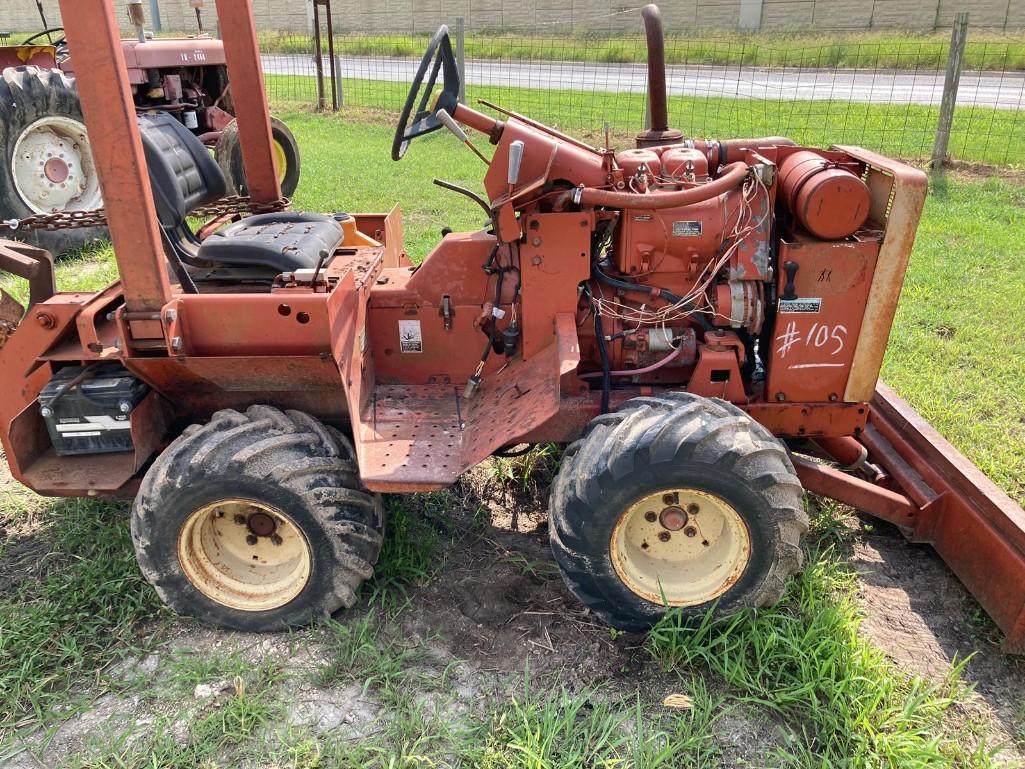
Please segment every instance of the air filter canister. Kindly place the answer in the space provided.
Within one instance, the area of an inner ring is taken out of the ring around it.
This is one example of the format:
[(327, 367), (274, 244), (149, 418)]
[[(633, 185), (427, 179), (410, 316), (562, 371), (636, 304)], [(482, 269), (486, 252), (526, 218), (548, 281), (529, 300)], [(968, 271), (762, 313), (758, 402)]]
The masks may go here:
[(779, 174), (784, 202), (803, 228), (813, 235), (824, 240), (840, 239), (852, 235), (866, 222), (870, 207), (870, 196), (866, 184), (853, 173), (836, 165), (814, 152), (805, 150), (796, 152), (786, 157), (780, 165)]

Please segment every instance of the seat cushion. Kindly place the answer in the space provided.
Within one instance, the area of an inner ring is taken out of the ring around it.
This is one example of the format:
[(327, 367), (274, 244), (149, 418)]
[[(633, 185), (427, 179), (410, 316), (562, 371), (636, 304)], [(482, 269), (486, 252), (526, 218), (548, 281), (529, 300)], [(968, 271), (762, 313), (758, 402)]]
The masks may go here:
[(226, 193), (226, 181), (212, 154), (181, 122), (165, 112), (155, 115), (144, 115), (139, 118), (140, 135), (142, 142), (159, 222), (166, 229), (172, 229), (183, 224), (188, 213), (197, 207), (222, 198)]
[(206, 238), (199, 249), (197, 258), (224, 265), (270, 268), (283, 273), (305, 268), (315, 268), (322, 251), (332, 253), (343, 240), (342, 226), (330, 216), (306, 213), (281, 212), (256, 215), (231, 224)]

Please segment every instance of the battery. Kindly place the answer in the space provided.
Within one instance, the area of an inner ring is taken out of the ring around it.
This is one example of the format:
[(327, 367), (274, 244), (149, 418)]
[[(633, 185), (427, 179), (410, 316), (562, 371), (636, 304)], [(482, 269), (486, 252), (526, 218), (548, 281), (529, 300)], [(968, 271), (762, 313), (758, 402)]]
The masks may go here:
[(54, 449), (61, 456), (132, 451), (131, 422), (132, 412), (149, 391), (149, 387), (118, 364), (95, 364), (87, 367), (69, 366), (60, 369), (40, 391), (38, 403)]

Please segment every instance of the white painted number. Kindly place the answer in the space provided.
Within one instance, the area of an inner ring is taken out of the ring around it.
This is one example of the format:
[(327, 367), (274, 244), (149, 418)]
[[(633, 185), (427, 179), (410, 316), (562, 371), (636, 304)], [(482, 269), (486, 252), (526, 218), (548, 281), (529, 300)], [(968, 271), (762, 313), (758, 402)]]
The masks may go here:
[[(828, 349), (830, 355), (835, 356), (842, 352), (845, 346), (848, 331), (843, 324), (833, 325), (814, 323), (802, 339), (801, 332), (797, 329), (797, 321), (790, 321), (783, 334), (776, 337), (776, 341), (780, 343), (777, 349), (777, 354), (783, 359), (789, 350), (803, 341), (805, 347), (821, 349)], [(842, 365), (844, 364), (803, 364), (792, 368), (825, 367)]]

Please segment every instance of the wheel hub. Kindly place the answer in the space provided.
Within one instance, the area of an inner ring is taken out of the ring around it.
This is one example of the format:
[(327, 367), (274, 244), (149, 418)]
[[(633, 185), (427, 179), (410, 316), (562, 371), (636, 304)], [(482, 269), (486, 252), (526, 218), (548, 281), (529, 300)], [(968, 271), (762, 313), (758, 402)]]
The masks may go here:
[(60, 157), (51, 157), (44, 163), (44, 174), (49, 181), (56, 184), (66, 182), (70, 175), (70, 171), (66, 162)]
[(16, 190), (26, 205), (35, 213), (49, 213), (62, 210), (88, 210), (101, 207), (102, 200), (85, 127), (79, 120), (61, 116), (47, 116), (36, 121), (23, 130), (16, 142), (11, 160), (11, 171)]
[(612, 533), (610, 544), (610, 556), (617, 575), (632, 592), (653, 603), (682, 607), (701, 604), (714, 600), (730, 589), (741, 577), (750, 559), (751, 545), (747, 527), (740, 515), (728, 502), (718, 496), (693, 488), (679, 488), (642, 497), (621, 515)]
[(263, 611), (277, 608), (291, 601), (303, 590), (309, 580), (312, 564), (311, 548), (304, 534), (290, 517), (270, 505), (249, 500), (229, 499), (206, 505), (193, 512), (184, 522), (178, 536), (177, 553), (184, 573), (195, 588), (212, 600), (229, 607), (246, 611)]

